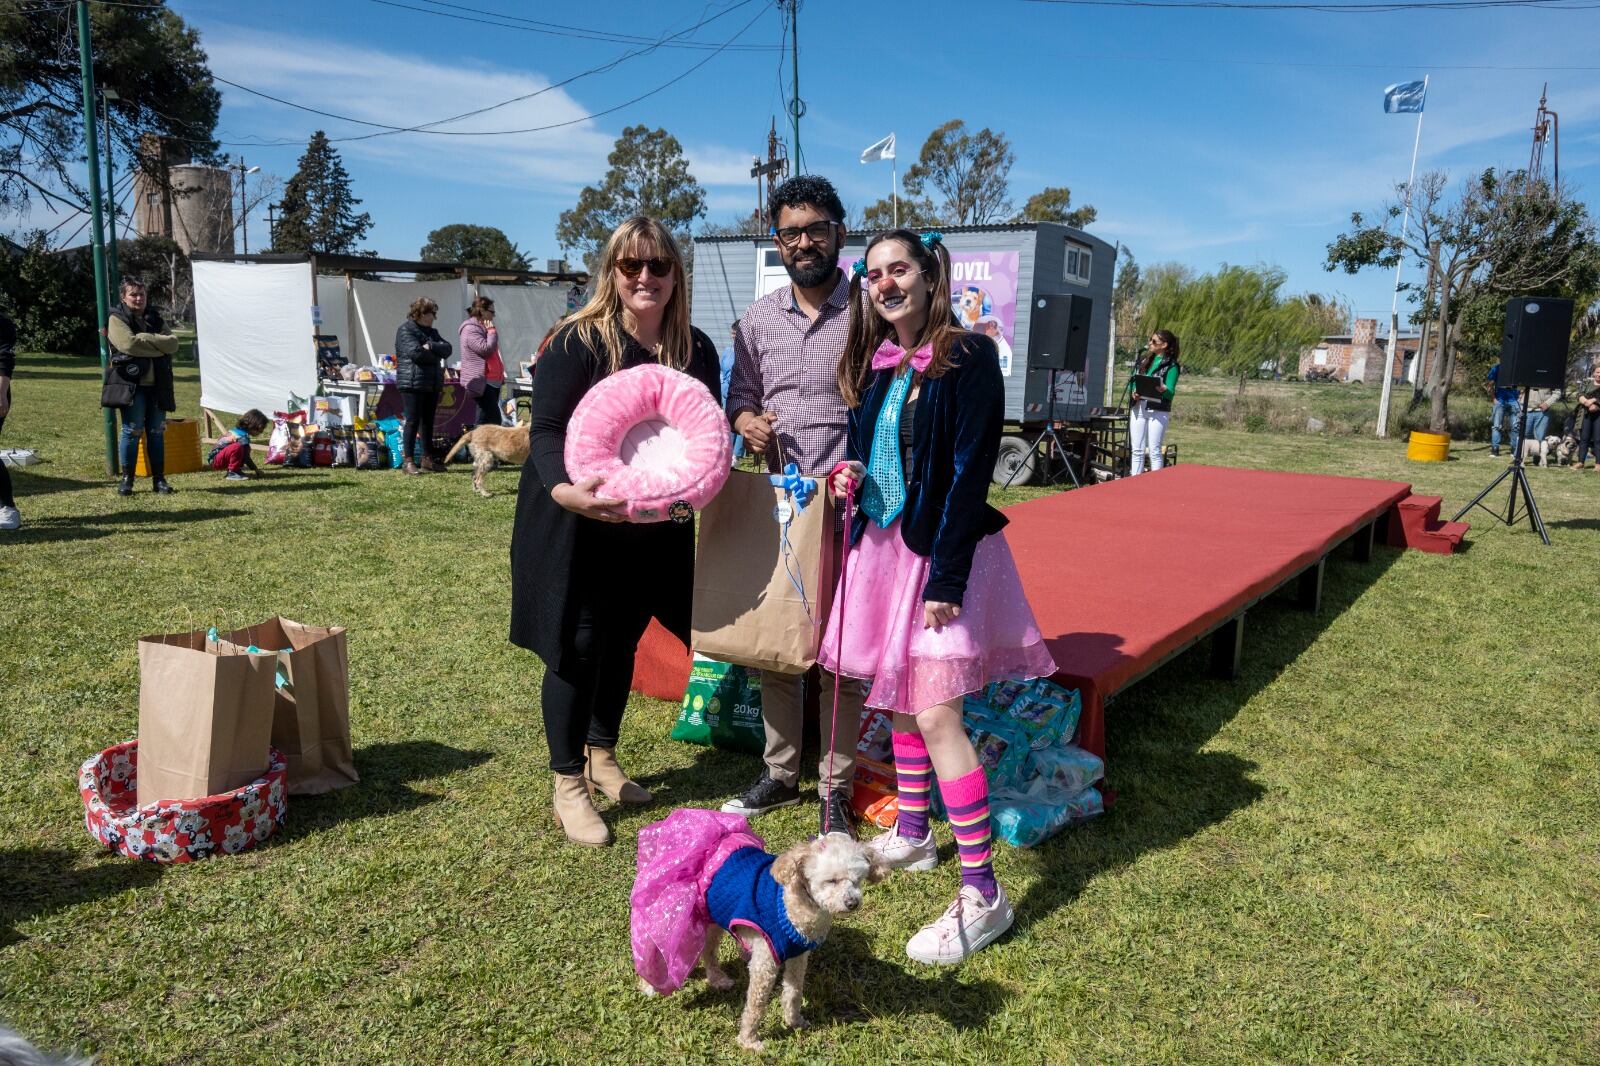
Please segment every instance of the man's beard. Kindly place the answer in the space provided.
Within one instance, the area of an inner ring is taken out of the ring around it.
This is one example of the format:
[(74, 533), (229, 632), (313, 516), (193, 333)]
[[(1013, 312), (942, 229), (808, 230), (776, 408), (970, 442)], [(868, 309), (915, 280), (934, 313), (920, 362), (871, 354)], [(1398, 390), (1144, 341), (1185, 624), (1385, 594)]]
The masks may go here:
[(829, 255), (820, 255), (809, 264), (801, 265), (785, 263), (785, 268), (794, 285), (804, 288), (814, 288), (826, 282), (832, 275), (836, 267), (837, 254)]

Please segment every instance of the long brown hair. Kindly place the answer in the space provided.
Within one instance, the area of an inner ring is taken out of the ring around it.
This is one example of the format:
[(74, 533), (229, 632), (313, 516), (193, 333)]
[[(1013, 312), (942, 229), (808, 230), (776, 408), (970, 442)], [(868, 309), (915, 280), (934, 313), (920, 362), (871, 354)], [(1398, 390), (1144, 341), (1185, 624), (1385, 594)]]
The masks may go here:
[(607, 241), (596, 275), (595, 293), (585, 306), (568, 317), (562, 327), (572, 329), (578, 339), (590, 349), (605, 354), (609, 372), (620, 370), (626, 345), (624, 308), (615, 278), (615, 263), (638, 246), (652, 246), (655, 256), (669, 258), (673, 264), (674, 288), (663, 315), (657, 358), (661, 364), (681, 371), (689, 365), (694, 343), (690, 320), (686, 275), (677, 245), (667, 228), (655, 219), (640, 214), (621, 223)]
[[(893, 240), (905, 246), (911, 259), (932, 284), (927, 319), (912, 350), (931, 345), (932, 359), (923, 374), (926, 378), (938, 377), (953, 365), (952, 350), (955, 340), (966, 332), (959, 324), (950, 306), (951, 278), (950, 256), (937, 234), (927, 243), (913, 231), (901, 228), (880, 233), (869, 241), (863, 253), (862, 260), (881, 242)], [(872, 356), (883, 342), (895, 335), (894, 328), (874, 310), (864, 289), (864, 270), (852, 270), (849, 292), (850, 317), (846, 344), (837, 368), (837, 381), (840, 392), (849, 407), (858, 407), (869, 376)]]

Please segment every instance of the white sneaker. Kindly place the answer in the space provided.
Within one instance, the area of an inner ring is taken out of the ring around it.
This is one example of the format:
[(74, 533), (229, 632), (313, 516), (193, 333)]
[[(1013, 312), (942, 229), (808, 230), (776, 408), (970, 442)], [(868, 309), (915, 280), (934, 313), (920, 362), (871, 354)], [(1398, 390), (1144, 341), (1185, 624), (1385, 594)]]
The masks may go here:
[(19, 529), (21, 525), (21, 518), (19, 510), (14, 506), (0, 507), (0, 531), (11, 531)]
[(865, 844), (864, 848), (877, 855), (889, 869), (901, 869), (913, 872), (925, 872), (934, 869), (938, 862), (937, 848), (930, 829), (921, 840), (900, 836), (898, 823), (888, 832), (881, 834)]
[(907, 954), (912, 960), (933, 965), (947, 965), (959, 963), (996, 940), (1012, 926), (1015, 916), (1002, 888), (992, 902), (985, 901), (980, 892), (972, 886), (963, 886), (954, 902), (938, 920), (920, 930), (907, 944)]

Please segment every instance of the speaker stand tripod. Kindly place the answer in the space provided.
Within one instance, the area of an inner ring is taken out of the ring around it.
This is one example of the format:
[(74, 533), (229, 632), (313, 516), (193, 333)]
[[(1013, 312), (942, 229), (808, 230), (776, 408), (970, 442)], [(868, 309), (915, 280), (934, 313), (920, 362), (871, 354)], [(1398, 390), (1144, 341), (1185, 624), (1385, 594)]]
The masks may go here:
[[(1530, 389), (1525, 386), (1522, 393), (1521, 412), (1514, 436), (1514, 449), (1510, 465), (1503, 471), (1454, 517), (1458, 521), (1474, 507), (1480, 507), (1507, 526), (1515, 526), (1524, 516), (1548, 547), (1551, 542), (1531, 490), (1524, 466), (1522, 445), (1526, 430)], [(1504, 516), (1482, 502), (1507, 477), (1512, 479), (1508, 504)], [(1518, 516), (1519, 491), (1525, 507), (1525, 514)]]
[[(1045, 471), (1042, 484), (1054, 484), (1060, 479), (1050, 468), (1050, 456), (1059, 452), (1063, 466), (1076, 488), (1083, 488), (1077, 473), (1073, 468), (1066, 448), (1056, 431), (1055, 424), (1056, 379), (1057, 369), (1048, 369), (1048, 391), (1047, 418), (1044, 426), (1030, 444), (1029, 458), (1036, 461), (1041, 446), (1048, 438), (1051, 448), (1045, 451)], [(1014, 468), (1003, 487), (1009, 488), (1027, 464), (1027, 459)]]

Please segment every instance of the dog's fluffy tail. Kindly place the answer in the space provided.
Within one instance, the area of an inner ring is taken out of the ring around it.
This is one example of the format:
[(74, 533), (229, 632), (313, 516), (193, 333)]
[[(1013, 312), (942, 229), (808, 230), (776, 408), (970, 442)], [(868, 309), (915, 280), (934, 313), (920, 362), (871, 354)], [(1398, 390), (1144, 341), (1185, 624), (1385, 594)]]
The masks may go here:
[(445, 465), (452, 462), (456, 454), (467, 444), (472, 433), (472, 429), (468, 429), (455, 444), (447, 454), (444, 460)]

